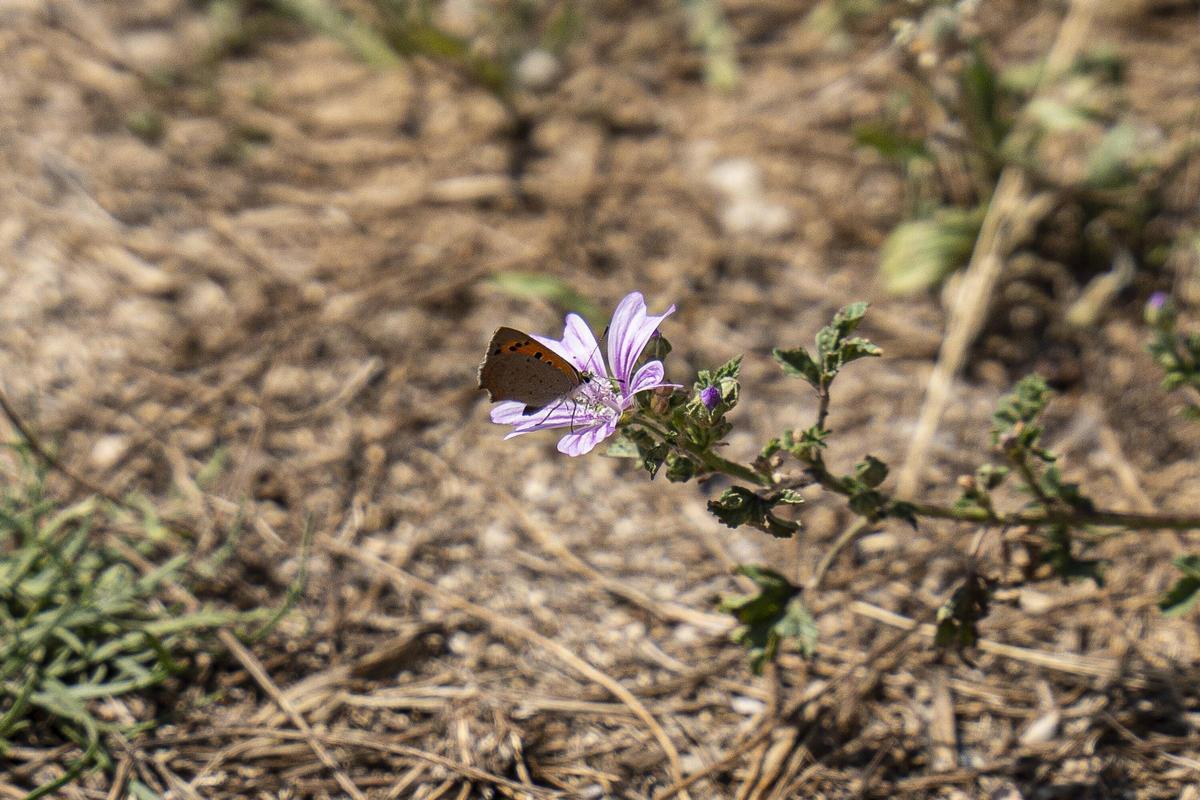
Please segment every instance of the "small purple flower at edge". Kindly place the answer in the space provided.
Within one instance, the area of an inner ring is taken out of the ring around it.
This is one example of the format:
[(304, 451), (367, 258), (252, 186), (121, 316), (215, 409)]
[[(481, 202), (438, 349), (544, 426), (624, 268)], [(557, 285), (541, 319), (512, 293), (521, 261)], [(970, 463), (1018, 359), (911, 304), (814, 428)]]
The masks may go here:
[(1161, 291), (1156, 291), (1151, 295), (1146, 304), (1144, 314), (1146, 322), (1152, 325), (1158, 325), (1164, 318), (1164, 314), (1169, 313), (1169, 307), (1170, 299), (1168, 293)]
[(637, 360), (663, 320), (676, 309), (673, 304), (661, 315), (648, 315), (643, 294), (632, 291), (617, 305), (608, 329), (607, 361), (612, 370), (610, 375), (594, 335), (582, 318), (573, 313), (567, 315), (562, 340), (533, 335), (535, 339), (575, 365), (578, 370), (594, 376), (570, 395), (552, 406), (529, 415), (524, 414), (524, 404), (514, 401), (501, 402), (492, 409), (491, 420), (496, 423), (513, 425), (513, 429), (505, 438), (541, 430), (563, 428), (572, 429), (558, 442), (558, 451), (571, 456), (584, 455), (613, 434), (623, 413), (633, 405), (636, 394), (662, 386), (674, 386), (664, 382), (665, 370), (662, 361), (649, 361), (634, 371)]
[(701, 391), (700, 396), (701, 401), (708, 411), (713, 411), (721, 400), (721, 394), (719, 389), (714, 384), (706, 387)]

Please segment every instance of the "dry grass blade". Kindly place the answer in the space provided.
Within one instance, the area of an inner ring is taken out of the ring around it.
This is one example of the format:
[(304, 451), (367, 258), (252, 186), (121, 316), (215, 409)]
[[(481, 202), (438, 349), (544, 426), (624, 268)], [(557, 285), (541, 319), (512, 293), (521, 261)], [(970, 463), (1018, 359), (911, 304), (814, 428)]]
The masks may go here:
[[(606, 591), (645, 610), (661, 619), (681, 622), (693, 625), (709, 633), (726, 633), (731, 627), (730, 618), (689, 608), (680, 604), (657, 601), (644, 592), (600, 572), (569, 549), (549, 527), (538, 522), (511, 493), (501, 488), (494, 488), (494, 494), (530, 537), (545, 551), (556, 558), (569, 569), (601, 587)], [(426, 460), (445, 475), (451, 475), (451, 467), (435, 453), (425, 453)], [(489, 485), (484, 475), (477, 475), (480, 485)]]
[[(1063, 672), (1105, 679), (1113, 679), (1119, 675), (1119, 665), (1115, 660), (1086, 657), (1068, 654), (1057, 654), (996, 642), (986, 639), (980, 639), (976, 646), (980, 651)], [(933, 639), (937, 630), (933, 624), (920, 624), (909, 618), (861, 601), (854, 601), (848, 606), (851, 612), (903, 630), (915, 632), (926, 638)], [(1148, 683), (1142, 678), (1125, 677), (1124, 682), (1127, 686), (1144, 688)]]
[(499, 632), (507, 634), (549, 652), (562, 662), (602, 687), (627, 706), (647, 727), (667, 756), (673, 778), (677, 781), (683, 780), (678, 752), (666, 732), (640, 700), (618, 682), (562, 645), (496, 612), (442, 591), (432, 584), (359, 549), (322, 536), (318, 541), (329, 551), (351, 559), (372, 570), (383, 574), (403, 589), (418, 591), (444, 605), (463, 611), (484, 622)]
[[(364, 748), (397, 755), (426, 762), (456, 773), (469, 780), (491, 784), (531, 796), (548, 798), (559, 797), (560, 793), (511, 780), (476, 767), (418, 748), (386, 741), (368, 733), (337, 731), (316, 734), (322, 741), (333, 746)], [(273, 728), (232, 727), (212, 730), (212, 736), (254, 737), (264, 739), (289, 740), (304, 740), (303, 733)]]

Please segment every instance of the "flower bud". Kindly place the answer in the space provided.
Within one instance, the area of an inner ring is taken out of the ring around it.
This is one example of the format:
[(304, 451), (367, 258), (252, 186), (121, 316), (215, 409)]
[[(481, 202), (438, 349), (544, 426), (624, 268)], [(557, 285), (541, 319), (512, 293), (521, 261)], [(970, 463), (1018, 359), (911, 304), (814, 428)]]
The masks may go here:
[(722, 399), (720, 391), (716, 385), (711, 385), (704, 388), (700, 394), (700, 399), (703, 404), (710, 412), (715, 409)]
[(1163, 319), (1164, 312), (1170, 313), (1168, 307), (1169, 301), (1169, 297), (1166, 292), (1158, 291), (1151, 295), (1145, 307), (1144, 315), (1147, 323), (1152, 325), (1156, 324)]

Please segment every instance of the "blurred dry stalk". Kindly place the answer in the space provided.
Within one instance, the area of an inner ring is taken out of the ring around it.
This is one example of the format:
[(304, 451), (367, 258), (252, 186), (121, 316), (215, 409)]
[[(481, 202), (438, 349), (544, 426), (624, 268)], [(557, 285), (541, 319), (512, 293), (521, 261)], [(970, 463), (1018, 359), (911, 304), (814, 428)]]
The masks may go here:
[[(981, 328), (998, 279), (1014, 244), (1013, 232), (1024, 227), (1022, 219), (1029, 206), (1028, 185), (1022, 168), (1009, 166), (1002, 172), (982, 223), (972, 256), (950, 311), (946, 334), (930, 377), (916, 427), (897, 478), (897, 494), (910, 497), (916, 489), (927, 460), (930, 443), (937, 429), (949, 398), (951, 386), (975, 337)], [(1065, 71), (1085, 44), (1095, 11), (1095, 0), (1072, 0), (1047, 59), (1039, 84), (1039, 92)]]

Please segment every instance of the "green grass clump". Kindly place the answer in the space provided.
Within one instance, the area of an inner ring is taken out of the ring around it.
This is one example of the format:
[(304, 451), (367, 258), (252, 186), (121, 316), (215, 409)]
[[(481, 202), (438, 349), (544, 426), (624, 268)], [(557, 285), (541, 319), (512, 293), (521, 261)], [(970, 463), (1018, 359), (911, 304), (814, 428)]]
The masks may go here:
[(145, 538), (128, 542), (115, 530), (113, 514), (107, 503), (94, 496), (68, 505), (46, 494), (46, 474), (24, 448), (13, 447), (12, 469), (0, 472), (0, 758), (16, 743), (50, 747), (72, 742), (80, 749), (67, 757), (60, 775), (31, 793), (30, 798), (48, 795), (88, 770), (111, 768), (110, 744), (155, 724), (150, 718), (131, 725), (111, 722), (96, 716), (97, 703), (162, 686), (169, 678), (185, 673), (189, 654), (205, 641), (199, 635), (243, 619), (243, 614), (205, 610), (189, 613), (166, 598), (168, 584), (186, 581), (187, 553), (166, 558), (147, 571), (143, 560), (135, 556), (139, 569), (127, 556), (134, 553), (150, 554), (163, 548)]

